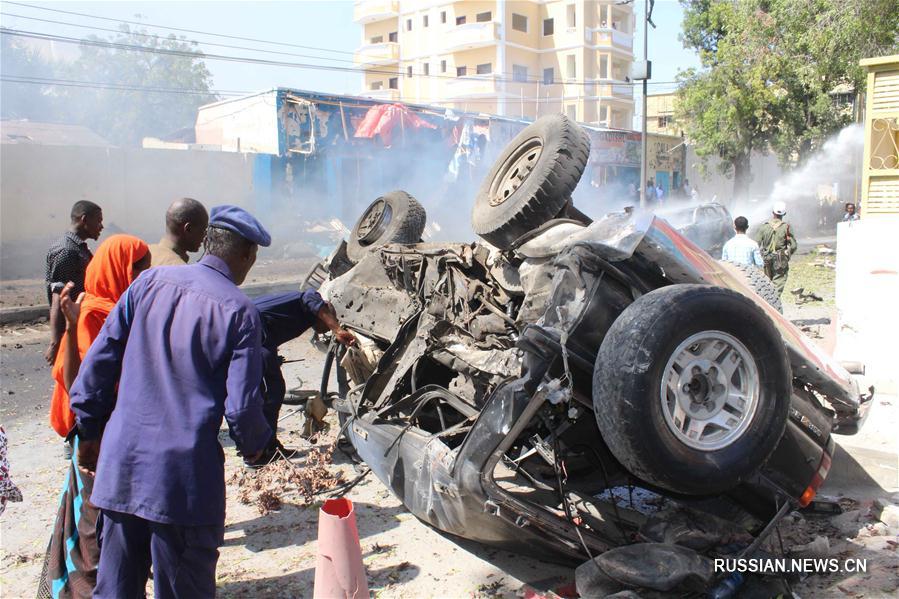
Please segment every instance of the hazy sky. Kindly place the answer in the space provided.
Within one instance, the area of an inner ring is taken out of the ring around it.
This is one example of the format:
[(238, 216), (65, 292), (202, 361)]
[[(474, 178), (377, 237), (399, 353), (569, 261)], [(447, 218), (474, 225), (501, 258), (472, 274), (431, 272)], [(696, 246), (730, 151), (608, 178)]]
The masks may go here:
[[(263, 58), (287, 62), (352, 67), (352, 53), (360, 43), (360, 27), (352, 22), (353, 2), (347, 0), (284, 2), (223, 2), (219, 1), (169, 2), (32, 2), (25, 0), (25, 4), (75, 13), (143, 22), (152, 33), (170, 33), (150, 26), (158, 25), (303, 46), (308, 48), (282, 46), (253, 41), (215, 38), (197, 33), (183, 33), (193, 40), (246, 47), (258, 50), (202, 46), (206, 53)], [(222, 90), (253, 91), (275, 87), (288, 87), (332, 93), (358, 93), (361, 89), (361, 77), (358, 73), (245, 64), (208, 59), (207, 64), (214, 76), (214, 88)], [(679, 69), (699, 64), (694, 53), (683, 49), (678, 39), (682, 15), (681, 6), (674, 0), (658, 0), (655, 4), (654, 20), (658, 29), (650, 29), (650, 58), (653, 62), (653, 82), (672, 82)], [(8, 28), (80, 38), (90, 34), (106, 35), (110, 32), (45, 21), (53, 21), (114, 29), (117, 23), (75, 15), (36, 9), (11, 2), (2, 2), (2, 25)], [(636, 0), (635, 10), (639, 22), (635, 40), (636, 59), (642, 59), (642, 27), (643, 1)], [(672, 90), (672, 84), (652, 84), (649, 93)], [(44, 21), (26, 19), (21, 16), (33, 17)], [(640, 114), (639, 99), (635, 111)]]

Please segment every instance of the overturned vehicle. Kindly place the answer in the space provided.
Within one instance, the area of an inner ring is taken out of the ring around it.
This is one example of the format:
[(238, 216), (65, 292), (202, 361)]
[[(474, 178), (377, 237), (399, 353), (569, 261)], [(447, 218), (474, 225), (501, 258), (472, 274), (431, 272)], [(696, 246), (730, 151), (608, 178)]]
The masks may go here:
[(809, 504), (827, 473), (834, 447), (832, 433), (853, 434), (861, 426), (871, 401), (850, 374), (815, 347), (779, 312), (779, 298), (761, 273), (720, 263), (659, 217), (629, 210), (591, 222), (571, 206), (570, 197), (587, 161), (590, 145), (582, 130), (561, 115), (537, 120), (504, 150), (475, 200), (473, 227), (483, 241), (472, 243), (420, 243), (426, 216), (421, 206), (403, 191), (377, 198), (353, 229), (349, 241), (321, 266), (317, 285), (361, 343), (338, 358), (351, 378), (349, 392), (339, 405), (348, 436), (360, 456), (415, 516), (448, 533), (553, 560), (579, 560), (636, 542), (675, 542), (680, 530), (672, 522), (698, 519), (721, 524), (719, 532), (691, 536), (691, 549), (708, 550), (727, 543), (743, 548), (783, 510)]

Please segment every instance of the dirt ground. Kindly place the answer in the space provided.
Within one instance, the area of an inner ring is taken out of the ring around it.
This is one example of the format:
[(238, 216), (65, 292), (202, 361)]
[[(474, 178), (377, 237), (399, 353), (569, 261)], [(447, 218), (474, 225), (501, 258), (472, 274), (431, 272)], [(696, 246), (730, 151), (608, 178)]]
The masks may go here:
[[(443, 534), (415, 519), (374, 475), (366, 476), (346, 494), (355, 504), (364, 563), (373, 597), (521, 597), (524, 584), (546, 591), (574, 581), (573, 569), (479, 545)], [(4, 328), (0, 333), (0, 378), (3, 387), (0, 419), (10, 440), (11, 475), (24, 494), (24, 503), (9, 504), (0, 525), (0, 597), (33, 597), (65, 470), (61, 442), (45, 421), (50, 388), (49, 373), (40, 356), (47, 340), (47, 324)], [(820, 536), (828, 538), (828, 557), (867, 559), (867, 573), (838, 572), (791, 581), (797, 597), (895, 597), (899, 586), (899, 523), (886, 524), (878, 520), (879, 508), (873, 502), (899, 503), (898, 489), (865, 475), (867, 450), (896, 464), (896, 432), (899, 428), (899, 398), (881, 395), (866, 427), (857, 437), (836, 437), (853, 476), (832, 476), (821, 493), (840, 502), (844, 515), (791, 514), (778, 530), (785, 549), (804, 544)], [(273, 510), (263, 514), (257, 501), (241, 503), (238, 480), (246, 475), (224, 430), (221, 438), (226, 451), (227, 505), (226, 538), (216, 574), (220, 597), (311, 597), (315, 566), (318, 510), (323, 494), (309, 501), (294, 487), (265, 502)], [(288, 388), (318, 388), (323, 356), (303, 337), (284, 346), (282, 353), (292, 362), (284, 366)], [(300, 437), (304, 416), (297, 406), (284, 406), (279, 430), (283, 443), (301, 450), (294, 463), (303, 470), (313, 449), (326, 446), (336, 433), (336, 417), (329, 413), (330, 427), (314, 446)], [(806, 330), (826, 347), (830, 333), (826, 322), (833, 308), (824, 301), (797, 306), (787, 292), (785, 312), (797, 322), (811, 321)], [(336, 451), (326, 473), (350, 482), (366, 470)], [(768, 549), (778, 555), (780, 542), (774, 539)], [(825, 283), (816, 290), (833, 298)], [(803, 268), (793, 268), (792, 276), (803, 277)], [(292, 467), (281, 467), (288, 476)]]

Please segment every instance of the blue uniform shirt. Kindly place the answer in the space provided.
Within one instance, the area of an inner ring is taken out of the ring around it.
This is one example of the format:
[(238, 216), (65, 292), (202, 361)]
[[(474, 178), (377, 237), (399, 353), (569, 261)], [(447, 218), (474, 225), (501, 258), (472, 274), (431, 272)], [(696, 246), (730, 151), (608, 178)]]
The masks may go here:
[(101, 508), (131, 514), (151, 521), (181, 525), (221, 525), (225, 512), (224, 455), (217, 438), (223, 416), (227, 419), (234, 437), (245, 456), (255, 454), (269, 442), (272, 432), (264, 417), (259, 389), (262, 374), (261, 325), (257, 309), (233, 282), (227, 265), (218, 257), (206, 255), (197, 265), (158, 267), (142, 274), (117, 303), (85, 357), (69, 397), (83, 439), (97, 438), (105, 425), (91, 502)]
[(314, 290), (308, 290), (301, 292), (290, 292), (261, 296), (253, 301), (259, 312), (264, 327), (264, 331), (262, 343), (264, 347), (274, 351), (278, 346), (299, 336), (315, 323), (318, 313), (324, 305), (324, 301), (318, 292)]

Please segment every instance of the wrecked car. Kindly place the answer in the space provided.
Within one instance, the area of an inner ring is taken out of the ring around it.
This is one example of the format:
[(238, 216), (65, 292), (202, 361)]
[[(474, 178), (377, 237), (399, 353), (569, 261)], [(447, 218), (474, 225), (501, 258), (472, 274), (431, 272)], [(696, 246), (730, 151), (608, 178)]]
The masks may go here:
[(589, 156), (589, 141), (577, 125), (560, 115), (538, 119), (510, 142), (487, 177), (475, 201), (471, 224), (481, 240), (474, 243), (420, 243), (426, 216), (422, 206), (404, 191), (385, 194), (365, 211), (346, 242), (320, 268), (313, 281), (361, 343), (337, 358), (350, 379), (338, 404), (346, 434), (360, 456), (414, 515), (444, 532), (552, 560), (580, 560), (636, 542), (677, 542), (676, 522), (719, 522), (719, 528), (687, 534), (694, 550), (709, 550), (743, 540), (743, 549), (778, 513), (810, 502), (826, 476), (834, 449), (833, 434), (854, 434), (863, 423), (872, 397), (861, 392), (856, 381), (780, 314), (768, 281), (716, 260), (664, 220), (649, 213), (624, 211), (590, 223), (571, 206), (570, 198)]

